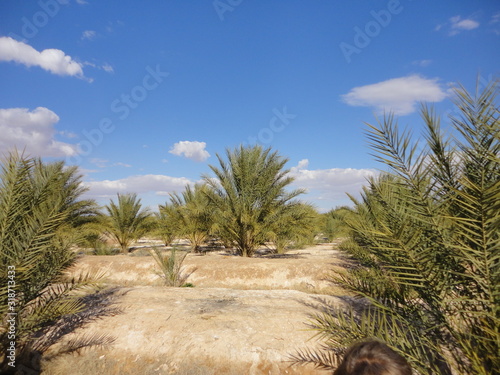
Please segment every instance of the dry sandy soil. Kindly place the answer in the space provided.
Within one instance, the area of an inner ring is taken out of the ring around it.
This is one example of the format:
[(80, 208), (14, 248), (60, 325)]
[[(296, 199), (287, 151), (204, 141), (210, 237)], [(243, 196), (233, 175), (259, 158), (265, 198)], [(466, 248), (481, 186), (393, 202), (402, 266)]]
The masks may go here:
[(78, 354), (58, 356), (44, 366), (44, 374), (164, 374), (209, 375), (311, 374), (331, 374), (306, 366), (291, 366), (290, 357), (297, 349), (312, 348), (318, 345), (307, 325), (310, 315), (319, 312), (318, 308), (322, 303), (343, 304), (344, 291), (335, 288), (325, 280), (326, 276), (342, 265), (342, 261), (330, 243), (301, 250), (295, 250), (282, 257), (265, 257), (245, 258), (229, 255), (223, 252), (211, 252), (204, 255), (189, 254), (184, 263), (186, 272), (191, 273), (187, 281), (195, 286), (190, 288), (174, 288), (162, 286), (162, 280), (155, 274), (156, 266), (151, 256), (85, 256), (80, 259), (74, 272), (105, 272), (104, 284), (111, 289), (94, 301), (96, 314), (94, 319), (65, 337), (62, 342), (53, 348), (55, 352), (72, 338), (84, 335), (103, 335), (113, 340), (113, 344), (85, 349)]

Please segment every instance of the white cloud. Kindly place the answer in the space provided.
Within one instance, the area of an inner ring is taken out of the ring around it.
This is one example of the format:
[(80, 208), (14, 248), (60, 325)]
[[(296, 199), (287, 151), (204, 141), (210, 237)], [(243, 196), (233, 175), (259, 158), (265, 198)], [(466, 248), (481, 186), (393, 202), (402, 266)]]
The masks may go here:
[(309, 160), (307, 159), (303, 159), (301, 160), (300, 160), (296, 168), (299, 169), (303, 169), (307, 168), (309, 164)]
[(462, 19), (461, 16), (455, 16), (451, 18), (450, 17), (451, 29), (454, 30), (471, 30), (476, 28), (480, 25), (478, 22), (471, 19)]
[(479, 27), (480, 26), (479, 22), (476, 21), (471, 19), (462, 19), (461, 16), (454, 16), (449, 19), (450, 25), (449, 35), (451, 36), (456, 35), (462, 31), (467, 31), (475, 29)]
[(110, 197), (114, 196), (118, 193), (124, 193), (133, 192), (139, 194), (154, 192), (158, 195), (168, 195), (169, 192), (182, 191), (187, 184), (192, 184), (193, 182), (187, 178), (183, 177), (174, 177), (163, 175), (157, 175), (150, 174), (146, 175), (138, 175), (116, 180), (109, 180), (85, 182), (84, 185), (90, 189), (86, 194), (89, 197), (95, 198)]
[(92, 158), (91, 157), (90, 162), (95, 165), (99, 168), (106, 168), (109, 161), (110, 160), (98, 158)]
[(490, 26), (492, 32), (496, 34), (496, 35), (500, 35), (500, 29), (498, 24), (500, 21), (500, 12), (497, 12), (492, 16), (490, 21), (489, 24), (493, 26)]
[(416, 65), (421, 67), (425, 67), (429, 66), (432, 62), (433, 61), (429, 59), (425, 59), (423, 60), (416, 60), (411, 63), (414, 65)]
[(61, 75), (75, 76), (80, 78), (84, 78), (82, 64), (75, 61), (69, 56), (62, 51), (57, 49), (46, 49), (40, 52), (29, 45), (25, 43), (17, 41), (10, 37), (0, 37), (0, 61), (11, 61), (22, 64), (28, 67), (37, 66), (54, 74)]
[(437, 25), (434, 30), (436, 31), (445, 30), (447, 31), (449, 36), (453, 36), (458, 34), (463, 31), (469, 31), (478, 28), (480, 25), (480, 23), (470, 18), (464, 19), (463, 20), (461, 16), (457, 15), (458, 16), (451, 17), (446, 23)]
[(107, 72), (110, 73), (114, 73), (114, 69), (110, 64), (106, 63), (105, 62), (102, 66), (102, 69)]
[(71, 132), (63, 130), (64, 131), (60, 131), (57, 133), (66, 138), (76, 138), (79, 136), (75, 133)]
[(183, 156), (189, 159), (200, 162), (204, 161), (210, 157), (210, 154), (205, 150), (206, 144), (205, 142), (191, 141), (181, 141), (174, 144), (172, 148), (170, 149), (169, 153), (179, 156)]
[(89, 66), (96, 69), (100, 69), (105, 71), (108, 73), (114, 73), (114, 69), (110, 64), (106, 63), (105, 63), (101, 65), (97, 63), (93, 63), (87, 61), (82, 63), (82, 66)]
[(25, 108), (18, 108), (0, 109), (0, 151), (3, 153), (11, 150), (15, 147), (20, 151), (25, 149), (27, 153), (37, 156), (65, 157), (77, 154), (77, 146), (72, 144), (56, 141), (53, 137), (58, 133), (53, 126), (59, 121), (59, 117), (52, 111), (44, 107), (39, 107), (31, 111)]
[(377, 175), (377, 171), (373, 169), (364, 169), (342, 168), (322, 169), (312, 170), (306, 169), (308, 165), (308, 160), (304, 159), (299, 162), (297, 166), (290, 169), (290, 175), (295, 178), (293, 185), (298, 188), (303, 188), (307, 189), (307, 195), (305, 199), (317, 204), (321, 201), (325, 201), (320, 205), (327, 205), (324, 209), (332, 208), (338, 205), (346, 204), (348, 200), (346, 193), (356, 196), (361, 192), (362, 186), (367, 186), (367, 178)]
[(91, 40), (95, 38), (97, 36), (97, 32), (93, 30), (84, 30), (81, 37), (82, 40), (88, 39), (86, 40)]
[(392, 111), (395, 115), (406, 115), (415, 111), (417, 102), (439, 102), (445, 99), (447, 94), (440, 85), (437, 79), (427, 79), (418, 75), (410, 75), (410, 76), (391, 79), (377, 83), (353, 88), (346, 94), (342, 96), (343, 101), (352, 106), (360, 106), (373, 107), (380, 113)]

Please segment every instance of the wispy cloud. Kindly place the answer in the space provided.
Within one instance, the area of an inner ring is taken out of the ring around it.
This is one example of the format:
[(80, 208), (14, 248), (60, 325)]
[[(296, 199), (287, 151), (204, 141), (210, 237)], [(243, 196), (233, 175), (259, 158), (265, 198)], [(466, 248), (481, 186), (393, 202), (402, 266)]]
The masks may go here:
[(352, 106), (357, 106), (374, 107), (378, 113), (391, 112), (397, 115), (406, 115), (412, 113), (416, 110), (416, 104), (420, 102), (439, 102), (445, 99), (447, 94), (438, 82), (438, 79), (428, 79), (415, 74), (409, 76), (391, 79), (373, 84), (353, 88), (346, 94), (342, 96), (342, 100), (346, 103)]
[(114, 73), (114, 69), (110, 64), (106, 63), (105, 62), (102, 66), (102, 69), (107, 72), (110, 73)]
[(471, 18), (463, 18), (459, 15), (449, 18), (448, 22), (443, 23), (436, 26), (434, 31), (446, 30), (449, 36), (453, 36), (458, 34), (463, 31), (469, 31), (477, 28), (481, 25), (479, 22)]
[(83, 62), (82, 65), (87, 66), (89, 66), (93, 68), (103, 70), (107, 72), (108, 73), (114, 73), (114, 69), (111, 65), (107, 63), (102, 63), (104, 64), (90, 62), (86, 61), (87, 62)]
[(45, 70), (58, 75), (74, 76), (80, 78), (85, 78), (83, 73), (82, 64), (75, 61), (68, 55), (58, 49), (47, 49), (38, 51), (26, 43), (18, 41), (10, 37), (0, 37), (0, 61), (10, 61), (22, 64), (28, 67), (34, 66), (38, 66)]
[(489, 20), (490, 28), (491, 26), (493, 32), (497, 35), (500, 35), (500, 12), (497, 12), (492, 16), (490, 22)]
[(425, 67), (429, 66), (432, 62), (432, 60), (428, 59), (424, 59), (422, 60), (416, 60), (412, 62), (412, 65), (415, 65), (421, 67)]
[(52, 111), (44, 107), (39, 107), (31, 111), (26, 108), (18, 108), (0, 109), (0, 153), (4, 153), (11, 150), (15, 147), (19, 150), (24, 150), (33, 156), (50, 157), (63, 157), (75, 155), (77, 151), (76, 145), (58, 141), (54, 138), (57, 132), (54, 126), (59, 120), (59, 117)]
[(81, 38), (83, 40), (92, 40), (97, 36), (97, 32), (93, 30), (87, 30), (83, 31)]
[(449, 35), (455, 35), (461, 32), (462, 31), (467, 31), (472, 30), (478, 28), (480, 24), (476, 21), (471, 19), (462, 19), (460, 15), (459, 17), (458, 15), (451, 18), (450, 19), (450, 25), (451, 31), (450, 29)]
[(109, 160), (105, 159), (97, 158), (91, 158), (89, 162), (95, 165), (99, 168), (105, 168), (108, 166)]
[(96, 158), (91, 158), (90, 161), (93, 164), (102, 169), (110, 167), (116, 167), (116, 166), (128, 168), (132, 167), (132, 165), (126, 163), (120, 162), (110, 163), (110, 161), (106, 159)]
[(490, 23), (496, 23), (500, 22), (500, 12), (497, 12), (497, 13), (493, 15), (490, 21)]
[(174, 144), (170, 150), (169, 153), (179, 156), (183, 156), (187, 158), (195, 161), (200, 162), (204, 161), (210, 157), (210, 154), (205, 150), (206, 144), (205, 142), (191, 141), (181, 141)]

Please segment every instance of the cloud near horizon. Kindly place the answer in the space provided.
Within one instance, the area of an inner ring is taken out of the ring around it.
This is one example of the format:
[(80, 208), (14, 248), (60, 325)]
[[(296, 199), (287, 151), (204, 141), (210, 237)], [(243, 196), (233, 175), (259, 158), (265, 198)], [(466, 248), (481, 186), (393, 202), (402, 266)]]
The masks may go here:
[(206, 142), (190, 141), (181, 141), (174, 144), (170, 150), (169, 153), (179, 156), (183, 156), (187, 158), (198, 162), (202, 162), (209, 158), (210, 154), (205, 150), (206, 146)]
[(56, 75), (67, 76), (72, 76), (84, 79), (84, 75), (82, 65), (71, 58), (71, 56), (67, 55), (62, 51), (58, 49), (47, 49), (39, 51), (24, 42), (20, 42), (10, 37), (0, 37), (0, 61), (15, 62), (29, 67), (33, 66), (37, 66)]
[(396, 115), (407, 115), (415, 112), (417, 103), (422, 102), (439, 102), (443, 100), (447, 97), (447, 93), (438, 82), (438, 79), (428, 79), (415, 74), (409, 76), (391, 79), (373, 84), (353, 88), (348, 93), (341, 96), (343, 101), (349, 105), (356, 106), (374, 107), (379, 114), (386, 112), (392, 112)]
[(348, 202), (347, 193), (357, 197), (363, 186), (367, 185), (367, 178), (376, 176), (378, 171), (371, 169), (363, 169), (343, 168), (321, 169), (314, 170), (308, 169), (309, 161), (306, 159), (300, 160), (297, 166), (290, 169), (290, 175), (295, 178), (293, 186), (297, 188), (306, 188), (309, 196), (308, 200), (314, 203), (314, 201), (331, 200), (342, 202)]
[(183, 177), (174, 177), (163, 175), (148, 174), (146, 175), (137, 175), (115, 180), (87, 181), (82, 184), (90, 190), (85, 195), (90, 198), (99, 198), (114, 197), (118, 193), (134, 193), (141, 194), (153, 192), (157, 195), (167, 195), (172, 192), (178, 192), (183, 190), (185, 186), (194, 182), (187, 178)]
[(48, 157), (65, 157), (77, 154), (77, 145), (61, 142), (54, 139), (57, 132), (54, 126), (59, 120), (59, 117), (52, 111), (44, 107), (38, 107), (31, 111), (26, 108), (16, 108), (0, 109), (0, 150), (3, 154), (16, 148), (20, 151), (24, 150), (33, 156)]

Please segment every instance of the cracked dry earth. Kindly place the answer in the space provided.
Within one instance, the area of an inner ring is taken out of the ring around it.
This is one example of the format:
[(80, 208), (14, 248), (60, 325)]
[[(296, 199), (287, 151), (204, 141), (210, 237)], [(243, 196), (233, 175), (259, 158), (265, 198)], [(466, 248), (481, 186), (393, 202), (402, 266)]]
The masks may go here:
[(320, 343), (313, 339), (314, 332), (309, 330), (307, 324), (310, 314), (320, 311), (316, 308), (323, 303), (342, 304), (343, 291), (332, 287), (324, 278), (343, 263), (330, 244), (290, 252), (286, 257), (268, 258), (245, 258), (225, 255), (221, 252), (209, 253), (203, 256), (189, 254), (184, 263), (187, 271), (192, 272), (187, 281), (196, 287), (190, 288), (170, 288), (161, 285), (161, 281), (154, 271), (156, 267), (153, 258), (146, 256), (86, 256), (80, 259), (74, 272), (106, 271), (105, 284), (115, 287), (113, 294), (106, 297), (114, 311), (92, 321), (68, 335), (53, 350), (64, 347), (64, 341), (79, 335), (99, 334), (114, 338), (114, 343), (98, 348), (88, 348), (77, 354), (58, 356), (45, 366), (45, 374), (153, 374), (217, 375), (304, 374), (330, 374), (332, 371), (321, 371), (309, 366), (291, 366), (290, 357), (297, 349), (317, 347)]

